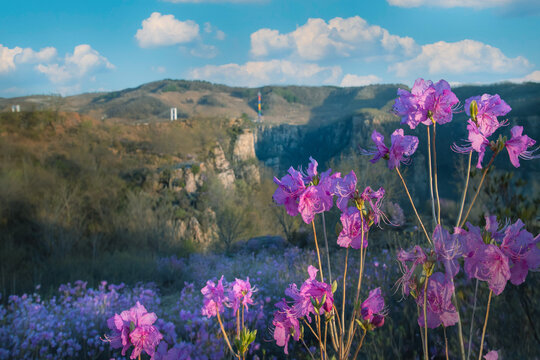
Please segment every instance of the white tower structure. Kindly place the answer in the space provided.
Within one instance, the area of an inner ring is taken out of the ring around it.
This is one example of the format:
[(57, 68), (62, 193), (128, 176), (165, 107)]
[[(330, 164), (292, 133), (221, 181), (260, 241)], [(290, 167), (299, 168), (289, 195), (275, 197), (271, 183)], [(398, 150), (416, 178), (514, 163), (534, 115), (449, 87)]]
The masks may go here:
[(175, 107), (170, 109), (170, 121), (174, 121), (177, 120), (177, 108)]

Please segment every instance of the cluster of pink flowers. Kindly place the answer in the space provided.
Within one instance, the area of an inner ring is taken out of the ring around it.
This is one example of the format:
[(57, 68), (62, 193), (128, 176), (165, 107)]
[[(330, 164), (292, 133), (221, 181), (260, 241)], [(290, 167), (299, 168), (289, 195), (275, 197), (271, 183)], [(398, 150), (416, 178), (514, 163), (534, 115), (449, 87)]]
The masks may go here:
[(156, 347), (160, 342), (163, 336), (153, 324), (157, 319), (156, 313), (148, 313), (144, 306), (137, 302), (135, 306), (128, 310), (115, 315), (107, 320), (107, 324), (112, 333), (106, 338), (110, 343), (112, 348), (122, 348), (122, 356), (125, 356), (127, 350), (132, 346), (134, 347), (130, 355), (130, 359), (136, 359), (144, 351), (154, 359)]
[(278, 346), (283, 346), (285, 354), (288, 354), (288, 343), (291, 335), (295, 341), (299, 340), (301, 326), (300, 321), (305, 318), (311, 324), (311, 315), (319, 316), (332, 311), (334, 301), (332, 287), (331, 285), (316, 280), (318, 270), (312, 266), (308, 266), (309, 277), (302, 285), (299, 290), (296, 284), (292, 284), (284, 292), (293, 300), (288, 302), (284, 299), (276, 304), (277, 310), (274, 314), (273, 327), (274, 325), (274, 338)]
[(200, 290), (204, 297), (201, 312), (203, 316), (212, 317), (224, 311), (225, 307), (232, 308), (235, 314), (241, 307), (248, 311), (248, 305), (253, 305), (254, 303), (252, 298), (254, 290), (249, 281), (249, 277), (245, 280), (237, 279), (231, 283), (227, 283), (223, 275), (217, 283), (217, 284), (210, 280), (207, 281), (207, 285)]

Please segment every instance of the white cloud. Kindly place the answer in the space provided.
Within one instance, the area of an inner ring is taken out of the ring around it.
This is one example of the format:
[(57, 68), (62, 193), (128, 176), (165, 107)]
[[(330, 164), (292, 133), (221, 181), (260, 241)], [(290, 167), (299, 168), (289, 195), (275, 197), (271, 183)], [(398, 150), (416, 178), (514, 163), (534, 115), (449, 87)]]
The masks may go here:
[(46, 47), (39, 51), (35, 51), (30, 48), (25, 48), (19, 56), (17, 56), (17, 62), (24, 63), (37, 63), (48, 62), (52, 60), (57, 57), (57, 52), (56, 48), (52, 47)]
[(278, 30), (266, 29), (260, 29), (251, 35), (251, 55), (258, 57), (266, 56), (274, 52), (287, 51), (292, 55), (308, 60), (318, 60), (332, 56), (349, 57), (356, 56), (371, 57), (383, 55), (400, 55), (411, 56), (417, 53), (419, 47), (412, 38), (392, 35), (385, 29), (375, 25), (370, 25), (358, 15), (354, 17), (346, 18), (336, 17), (327, 22), (319, 18), (312, 18), (306, 23), (290, 33), (280, 34)]
[(14, 47), (16, 48), (11, 49), (0, 44), (0, 73), (6, 73), (16, 69), (15, 58), (18, 54), (22, 53), (23, 49), (19, 47)]
[(217, 40), (224, 40), (226, 36), (225, 32), (224, 32), (221, 30), (217, 30), (215, 36)]
[(504, 55), (500, 49), (483, 43), (478, 41), (468, 39), (452, 43), (441, 41), (431, 44), (424, 45), (419, 55), (409, 60), (396, 63), (390, 66), (389, 70), (401, 77), (412, 75), (425, 73), (432, 74), (458, 74), (481, 73), (501, 73), (522, 72), (531, 67), (529, 61), (525, 58), (521, 56), (510, 58)]
[(157, 73), (162, 74), (166, 72), (166, 68), (163, 66), (159, 66), (155, 67), (153, 66), (152, 65), (151, 70)]
[(353, 87), (364, 86), (379, 83), (383, 80), (381, 78), (375, 75), (360, 76), (352, 74), (346, 74), (343, 78), (340, 84), (341, 87)]
[(223, 31), (218, 29), (217, 27), (213, 26), (210, 22), (206, 22), (205, 24), (204, 22), (203, 28), (204, 32), (208, 34), (215, 33), (215, 38), (218, 40), (224, 40), (226, 36), (226, 35)]
[(15, 47), (11, 49), (0, 44), (0, 73), (5, 73), (16, 70), (17, 64), (26, 63), (48, 62), (55, 58), (57, 54), (55, 47), (47, 47), (38, 51), (28, 48)]
[(152, 16), (142, 21), (142, 28), (137, 30), (135, 37), (142, 48), (151, 47), (166, 46), (191, 42), (199, 36), (199, 25), (192, 20), (182, 21), (177, 20), (173, 15), (163, 15), (159, 12), (155, 12), (150, 15)]
[(75, 79), (80, 79), (87, 75), (92, 76), (92, 74), (98, 71), (106, 69), (114, 69), (114, 66), (105, 57), (101, 55), (89, 45), (85, 44), (82, 44), (75, 47), (73, 54), (66, 54), (63, 64), (56, 63), (47, 65), (41, 64), (37, 65), (36, 69), (47, 76), (52, 83), (65, 83)]
[(411, 7), (427, 6), (448, 8), (459, 7), (482, 8), (496, 7), (511, 4), (513, 0), (386, 0), (391, 5), (410, 8)]
[(511, 79), (509, 81), (517, 83), (532, 82), (540, 83), (540, 71), (537, 70), (521, 78)]
[(193, 56), (203, 58), (210, 59), (216, 57), (218, 53), (218, 51), (216, 47), (212, 45), (207, 45), (202, 43), (200, 44), (190, 50), (190, 54)]
[(335, 84), (338, 82), (342, 72), (340, 67), (336, 66), (332, 67), (322, 67), (316, 64), (306, 63), (297, 63), (285, 60), (273, 60), (269, 61), (254, 61), (241, 64), (209, 65), (199, 68), (194, 69), (189, 72), (189, 77), (193, 79), (207, 80), (213, 82), (239, 86), (247, 86), (252, 87), (271, 84), (297, 84), (308, 85)]

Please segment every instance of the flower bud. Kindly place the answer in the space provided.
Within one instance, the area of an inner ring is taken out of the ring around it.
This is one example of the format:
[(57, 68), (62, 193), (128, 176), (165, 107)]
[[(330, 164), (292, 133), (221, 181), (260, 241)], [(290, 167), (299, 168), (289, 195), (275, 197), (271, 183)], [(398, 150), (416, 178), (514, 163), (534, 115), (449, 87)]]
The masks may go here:
[(478, 106), (476, 100), (472, 100), (470, 104), (470, 115), (472, 120), (477, 124)]

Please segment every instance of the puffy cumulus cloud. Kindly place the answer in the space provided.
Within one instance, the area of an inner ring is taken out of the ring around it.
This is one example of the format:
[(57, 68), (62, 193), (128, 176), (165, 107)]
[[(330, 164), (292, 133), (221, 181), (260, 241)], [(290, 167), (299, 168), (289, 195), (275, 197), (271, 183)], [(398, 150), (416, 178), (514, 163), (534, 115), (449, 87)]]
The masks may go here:
[(203, 28), (204, 32), (208, 34), (214, 33), (214, 37), (218, 40), (224, 40), (226, 36), (226, 34), (221, 30), (214, 26), (209, 22), (205, 22), (207, 23), (204, 23)]
[(346, 74), (343, 78), (340, 84), (341, 87), (353, 87), (364, 86), (379, 83), (383, 80), (381, 78), (375, 75), (360, 76), (352, 74)]
[(55, 47), (47, 47), (38, 51), (28, 48), (15, 47), (11, 49), (0, 44), (0, 73), (7, 73), (15, 70), (17, 64), (28, 63), (48, 62), (55, 58), (57, 54)]
[(421, 54), (409, 60), (396, 63), (390, 66), (389, 70), (401, 77), (422, 73), (437, 74), (458, 74), (481, 73), (501, 73), (522, 72), (531, 66), (528, 60), (521, 56), (510, 58), (504, 55), (500, 49), (483, 43), (478, 41), (466, 39), (458, 42), (450, 43), (442, 41), (422, 46)]
[(336, 84), (342, 73), (341, 68), (337, 66), (331, 67), (322, 67), (316, 64), (306, 63), (297, 63), (286, 60), (273, 60), (269, 61), (255, 61), (242, 64), (209, 65), (200, 68), (192, 69), (189, 73), (189, 78), (204, 80), (238, 86), (247, 86), (252, 87), (271, 84), (288, 84), (311, 85), (330, 84)]
[(150, 17), (142, 21), (142, 28), (137, 30), (135, 37), (137, 39), (139, 46), (144, 48), (151, 47), (168, 46), (178, 44), (188, 43), (198, 38), (199, 34), (199, 25), (192, 20), (182, 21), (178, 20), (172, 15), (163, 15), (158, 12), (153, 12)]
[(401, 7), (408, 7), (406, 8), (423, 6), (440, 7), (448, 8), (459, 7), (481, 8), (496, 7), (511, 4), (513, 0), (386, 0), (391, 5)]
[(521, 78), (510, 79), (509, 81), (517, 83), (532, 82), (540, 83), (540, 71), (537, 70)]
[(327, 22), (319, 18), (312, 18), (292, 32), (281, 35), (278, 30), (266, 29), (260, 29), (251, 35), (251, 55), (258, 57), (266, 56), (272, 53), (283, 51), (288, 51), (293, 55), (308, 60), (318, 60), (332, 56), (349, 57), (356, 56), (373, 58), (374, 56), (387, 55), (411, 56), (417, 54), (418, 46), (412, 38), (399, 36), (391, 34), (385, 29), (376, 25), (369, 25), (362, 17), (356, 16), (355, 17), (345, 18), (336, 17)]
[(109, 69), (114, 69), (114, 65), (109, 62), (105, 57), (99, 54), (96, 50), (92, 49), (90, 45), (84, 44), (75, 47), (73, 54), (66, 54), (63, 64), (56, 63), (47, 65), (41, 64), (37, 65), (36, 69), (47, 76), (52, 83), (65, 83), (75, 79), (80, 79), (87, 75), (91, 75), (98, 71)]

